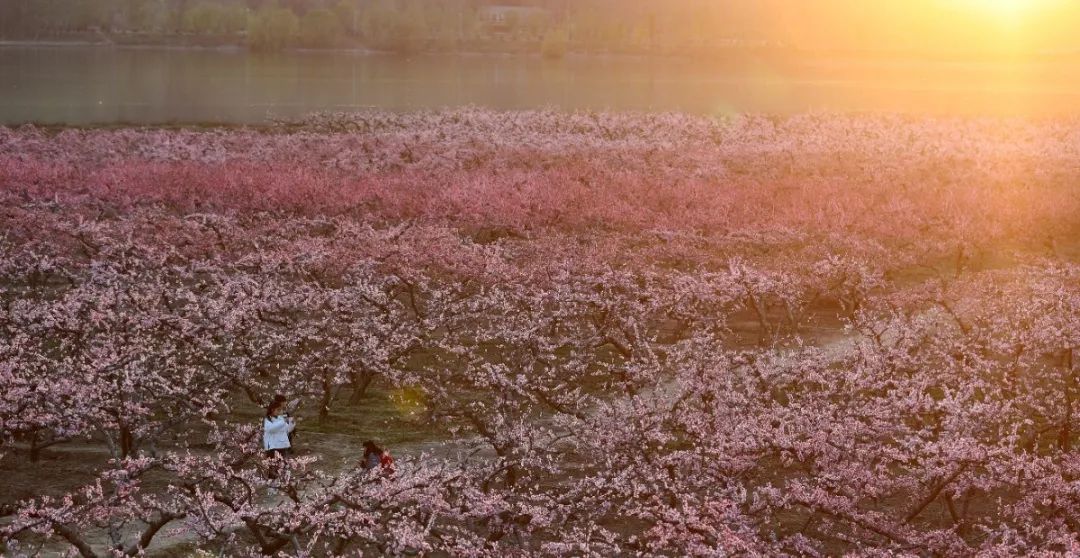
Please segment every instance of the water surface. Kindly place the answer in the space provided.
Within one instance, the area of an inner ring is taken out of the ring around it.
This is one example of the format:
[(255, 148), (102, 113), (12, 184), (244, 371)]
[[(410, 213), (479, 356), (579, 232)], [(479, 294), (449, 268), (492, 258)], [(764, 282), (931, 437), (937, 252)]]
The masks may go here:
[(13, 124), (28, 122), (77, 124), (100, 123), (257, 123), (272, 117), (290, 117), (321, 110), (354, 110), (371, 107), (399, 110), (469, 105), (506, 109), (553, 107), (563, 109), (625, 109), (719, 114), (746, 112), (787, 114), (816, 110), (851, 112), (895, 112), (915, 114), (1055, 115), (1080, 113), (1080, 65), (1070, 60), (966, 63), (895, 59), (874, 61), (833, 58), (786, 60), (779, 57), (742, 57), (736, 61), (699, 62), (665, 58), (571, 56), (563, 60), (546, 60), (539, 57), (490, 55), (431, 55), (405, 56), (343, 52), (301, 52), (262, 56), (241, 50), (197, 50), (87, 46), (1, 46), (0, 51), (0, 123)]

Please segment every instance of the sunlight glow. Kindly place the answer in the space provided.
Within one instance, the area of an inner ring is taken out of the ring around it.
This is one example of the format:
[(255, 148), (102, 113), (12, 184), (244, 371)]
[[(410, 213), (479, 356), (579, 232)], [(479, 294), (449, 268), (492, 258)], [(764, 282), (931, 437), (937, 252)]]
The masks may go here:
[(979, 8), (985, 9), (987, 11), (1000, 16), (1015, 16), (1031, 9), (1037, 7), (1037, 3), (1029, 0), (978, 0), (972, 4), (977, 4)]
[(986, 15), (1005, 22), (1013, 21), (1031, 15), (1035, 15), (1048, 9), (1056, 7), (1062, 3), (1058, 0), (955, 0), (965, 8), (980, 12)]

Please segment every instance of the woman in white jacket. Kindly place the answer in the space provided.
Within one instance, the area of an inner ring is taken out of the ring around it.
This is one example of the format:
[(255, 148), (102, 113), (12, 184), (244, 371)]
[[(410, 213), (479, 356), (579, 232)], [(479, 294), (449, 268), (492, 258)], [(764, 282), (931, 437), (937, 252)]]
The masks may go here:
[(263, 424), (263, 442), (266, 457), (276, 457), (287, 458), (291, 450), (291, 443), (288, 435), (296, 428), (295, 420), (282, 412), (286, 400), (279, 395), (274, 398), (267, 408)]

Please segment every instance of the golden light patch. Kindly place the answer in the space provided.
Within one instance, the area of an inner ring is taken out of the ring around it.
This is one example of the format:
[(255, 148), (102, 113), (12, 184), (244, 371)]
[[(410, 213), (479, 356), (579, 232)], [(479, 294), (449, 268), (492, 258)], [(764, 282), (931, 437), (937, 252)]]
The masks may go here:
[(400, 415), (407, 416), (415, 416), (422, 412), (425, 408), (424, 395), (419, 389), (408, 387), (404, 387), (391, 392), (390, 397), (393, 402), (395, 409)]

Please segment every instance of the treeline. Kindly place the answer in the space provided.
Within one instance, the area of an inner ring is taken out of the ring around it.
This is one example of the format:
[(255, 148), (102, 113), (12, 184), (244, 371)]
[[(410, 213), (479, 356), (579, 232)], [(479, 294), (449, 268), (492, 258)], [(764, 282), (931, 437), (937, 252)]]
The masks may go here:
[(998, 10), (980, 9), (976, 3), (929, 0), (884, 0), (868, 3), (857, 0), (563, 0), (1, 0), (0, 5), (0, 38), (33, 40), (82, 38), (144, 44), (246, 44), (253, 48), (271, 50), (289, 47), (345, 47), (400, 51), (481, 51), (522, 52), (542, 50), (552, 56), (566, 51), (704, 55), (784, 46), (815, 51), (911, 53), (1076, 52), (1080, 46), (1075, 30), (1080, 23), (1080, 3), (1047, 2), (1008, 19)]
[(229, 0), (15, 0), (0, 4), (0, 30), (5, 36), (26, 39), (45, 39), (83, 33), (99, 33), (125, 42), (138, 41), (138, 36), (213, 37), (232, 43), (245, 43), (253, 48), (271, 50), (292, 46), (330, 47), (342, 44), (347, 32), (353, 30), (354, 12), (361, 3), (351, 0), (336, 2), (272, 2)]
[(219, 43), (244, 44), (259, 50), (278, 50), (291, 47), (361, 47), (399, 52), (434, 51), (540, 51), (555, 57), (569, 50), (589, 52), (673, 53), (774, 45), (780, 42), (754, 20), (763, 18), (752, 2), (741, 1), (677, 0), (661, 3), (638, 0), (567, 0), (486, 2), (477, 0), (9, 0), (0, 3), (0, 35), (9, 38), (38, 40), (82, 35), (125, 42), (152, 42), (156, 39), (171, 38), (178, 42), (197, 42), (198, 38), (215, 38)]

